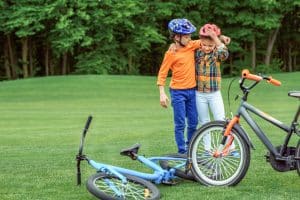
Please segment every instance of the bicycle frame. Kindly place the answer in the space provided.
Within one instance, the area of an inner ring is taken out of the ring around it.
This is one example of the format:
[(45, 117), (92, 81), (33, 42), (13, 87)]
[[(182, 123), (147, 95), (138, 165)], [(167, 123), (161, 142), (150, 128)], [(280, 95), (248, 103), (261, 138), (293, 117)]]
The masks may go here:
[(283, 144), (282, 149), (286, 148), (290, 139), (291, 135), (295, 132), (295, 121), (296, 123), (299, 117), (300, 108), (299, 107), (298, 111), (295, 116), (294, 120), (290, 126), (285, 125), (285, 124), (269, 115), (260, 110), (243, 100), (242, 101), (237, 113), (237, 117), (242, 116), (243, 118), (256, 134), (269, 151), (273, 153), (276, 157), (282, 157), (283, 151), (278, 152), (278, 150), (276, 149), (268, 138), (258, 125), (249, 114), (248, 112), (250, 112), (274, 125), (275, 126), (281, 129), (287, 133), (285, 140)]
[[(126, 177), (122, 174), (126, 174), (138, 177), (146, 180), (151, 181), (157, 184), (164, 183), (170, 183), (175, 177), (175, 169), (185, 166), (186, 162), (186, 158), (163, 157), (151, 157), (147, 158), (143, 156), (138, 155), (137, 152), (132, 151), (130, 157), (135, 160), (136, 159), (142, 163), (149, 168), (153, 170), (153, 173), (146, 173), (115, 166), (97, 162), (93, 160), (88, 158), (87, 156), (82, 154), (83, 152), (83, 147), (86, 134), (92, 120), (92, 116), (89, 116), (84, 128), (81, 139), (79, 150), (79, 152), (76, 157), (77, 163), (77, 184), (80, 185), (81, 183), (81, 174), (80, 165), (81, 161), (86, 160), (91, 166), (97, 170), (97, 172), (102, 172), (114, 175), (121, 179), (123, 184), (127, 182)], [(169, 169), (164, 169), (156, 162), (164, 160), (185, 161), (176, 166)]]
[[(244, 119), (251, 128), (266, 147), (278, 160), (283, 160), (287, 159), (283, 155), (285, 149), (286, 149), (291, 137), (293, 133), (297, 133), (297, 122), (299, 118), (300, 110), (300, 105), (290, 126), (288, 126), (283, 123), (246, 102), (249, 91), (259, 83), (262, 79), (266, 79), (269, 82), (277, 86), (279, 86), (281, 83), (271, 77), (261, 76), (250, 74), (248, 70), (244, 70), (242, 73), (242, 78), (240, 81), (240, 87), (244, 94), (241, 100), (241, 103), (235, 116), (228, 124), (225, 130), (224, 135), (225, 136), (222, 142), (223, 146), (224, 145), (227, 137), (230, 136), (230, 132), (235, 123), (239, 123), (240, 115)], [(252, 117), (248, 114), (250, 112), (261, 118), (266, 121), (267, 121), (287, 133), (283, 144), (279, 152), (275, 147)], [(256, 81), (248, 87), (246, 87), (242, 84), (244, 84), (245, 79)], [(226, 151), (233, 141), (232, 137), (225, 149), (225, 155)], [(217, 151), (216, 156), (220, 154)]]
[[(138, 160), (145, 165), (154, 171), (153, 173), (146, 173), (115, 166), (97, 162), (93, 160), (87, 159), (88, 163), (99, 172), (111, 173), (111, 174), (115, 175), (121, 179), (123, 183), (126, 183), (126, 178), (121, 174), (126, 174), (138, 177), (155, 183), (158, 184), (162, 183), (164, 181), (169, 181), (175, 178), (175, 168), (180, 167), (185, 165), (185, 163), (178, 165), (174, 168), (172, 168), (168, 170), (162, 169), (157, 163), (156, 165), (156, 161), (163, 160), (170, 160), (171, 158), (167, 157), (153, 157), (147, 158), (143, 156), (137, 156), (137, 160)], [(186, 161), (186, 159), (180, 158), (173, 158), (171, 159), (173, 160)]]

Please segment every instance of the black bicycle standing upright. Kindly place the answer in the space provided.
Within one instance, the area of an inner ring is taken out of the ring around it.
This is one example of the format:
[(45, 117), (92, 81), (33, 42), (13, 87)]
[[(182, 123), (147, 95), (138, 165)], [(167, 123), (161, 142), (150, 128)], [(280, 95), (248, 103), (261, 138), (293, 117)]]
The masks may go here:
[[(268, 150), (267, 159), (276, 171), (284, 172), (297, 169), (300, 176), (300, 138), (296, 147), (290, 145), (292, 136), (300, 137), (300, 131), (298, 122), (300, 111), (300, 106), (299, 106), (293, 119), (290, 125), (286, 125), (280, 121), (263, 112), (247, 102), (247, 98), (253, 88), (263, 80), (277, 86), (281, 86), (281, 82), (269, 76), (252, 74), (247, 70), (243, 70), (239, 84), (243, 94), (240, 105), (235, 115), (231, 120), (223, 121), (213, 121), (206, 124), (196, 131), (190, 143), (188, 158), (189, 166), (196, 179), (205, 185), (216, 186), (230, 186), (238, 184), (244, 177), (248, 169), (250, 162), (250, 150), (253, 146), (246, 132), (240, 124), (240, 117), (242, 117), (255, 133)], [(249, 113), (258, 116), (263, 120), (273, 125), (286, 134), (282, 144), (276, 147), (271, 142), (256, 122), (254, 118), (251, 117)], [(204, 147), (204, 138), (210, 135), (211, 139), (211, 147), (208, 152)], [(300, 91), (293, 91), (288, 93), (288, 96), (294, 97), (300, 101)], [(246, 86), (245, 81), (246, 79), (255, 81), (248, 86)]]

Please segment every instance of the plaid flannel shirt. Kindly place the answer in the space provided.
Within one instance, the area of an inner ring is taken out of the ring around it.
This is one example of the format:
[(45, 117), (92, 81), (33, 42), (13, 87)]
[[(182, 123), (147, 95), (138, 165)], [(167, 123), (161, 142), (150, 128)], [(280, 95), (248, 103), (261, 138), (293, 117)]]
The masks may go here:
[(228, 58), (229, 53), (227, 48), (224, 46), (222, 46), (217, 48), (212, 52), (208, 54), (205, 53), (200, 50), (195, 50), (196, 73), (197, 91), (207, 93), (216, 91), (220, 90), (221, 86), (221, 76), (220, 63)]

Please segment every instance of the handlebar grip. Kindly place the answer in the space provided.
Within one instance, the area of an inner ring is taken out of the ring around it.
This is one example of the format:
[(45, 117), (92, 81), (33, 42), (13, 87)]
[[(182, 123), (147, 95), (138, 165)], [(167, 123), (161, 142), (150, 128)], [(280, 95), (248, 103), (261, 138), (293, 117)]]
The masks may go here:
[(85, 129), (88, 129), (92, 120), (92, 116), (90, 115), (87, 120), (85, 127)]
[(272, 84), (276, 86), (280, 86), (281, 84), (282, 83), (278, 80), (274, 79), (270, 76), (268, 81), (267, 82)]
[(242, 72), (242, 76), (243, 78), (259, 82), (260, 81), (262, 80), (262, 77), (257, 75), (252, 74), (248, 71), (250, 70), (244, 69)]
[(83, 136), (84, 138), (86, 134), (92, 120), (92, 116), (90, 115), (87, 120), (83, 131)]

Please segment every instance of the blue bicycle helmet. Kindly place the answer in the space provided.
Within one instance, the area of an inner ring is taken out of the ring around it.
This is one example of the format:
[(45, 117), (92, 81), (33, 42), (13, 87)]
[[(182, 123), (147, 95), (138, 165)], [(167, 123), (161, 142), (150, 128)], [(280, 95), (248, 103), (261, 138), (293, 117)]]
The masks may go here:
[(195, 26), (188, 20), (183, 18), (181, 19), (174, 19), (169, 22), (168, 27), (170, 31), (176, 34), (181, 34), (185, 35), (186, 34), (190, 34), (196, 31), (196, 30)]

